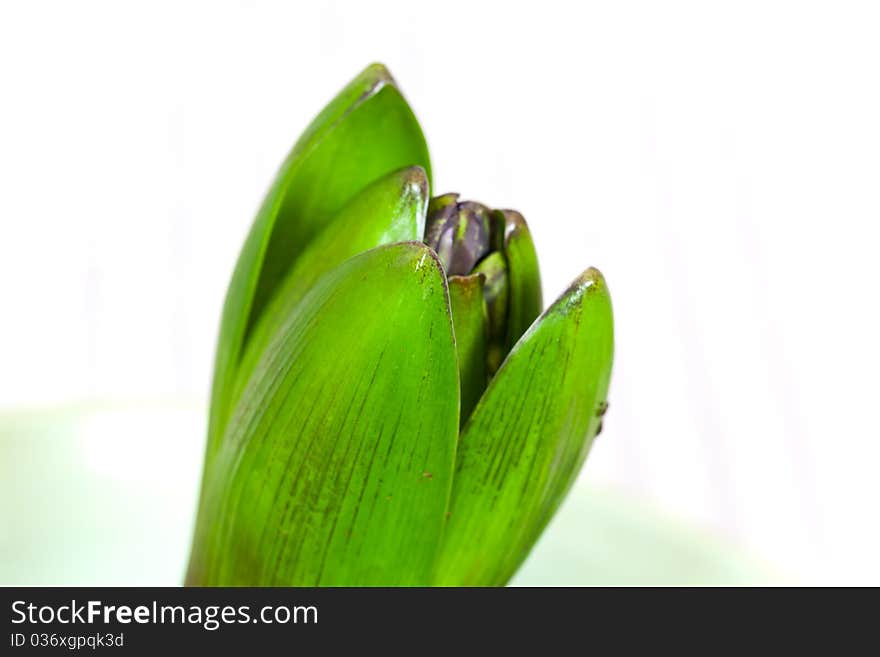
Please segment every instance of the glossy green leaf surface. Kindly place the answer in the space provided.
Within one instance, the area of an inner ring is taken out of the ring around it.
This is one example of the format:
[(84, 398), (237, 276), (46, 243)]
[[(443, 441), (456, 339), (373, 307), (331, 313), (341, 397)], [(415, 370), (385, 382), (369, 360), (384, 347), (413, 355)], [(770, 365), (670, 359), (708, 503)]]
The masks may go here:
[(509, 294), (507, 322), (507, 348), (511, 349), (541, 312), (543, 305), (540, 275), (536, 251), (528, 226), (520, 213), (512, 210), (500, 210), (496, 214), (503, 218), (505, 226), (504, 237), (504, 252), (508, 270)]
[(353, 256), (381, 245), (398, 242), (419, 240), (423, 234), (429, 189), (425, 171), (420, 167), (410, 167), (389, 174), (368, 186), (353, 198), (308, 245), (294, 264), (258, 321), (245, 347), (245, 354), (238, 368), (236, 391), (229, 403), (234, 406), (262, 354), (275, 334), (291, 316), (299, 302), (322, 275)]
[(428, 583), (440, 537), (451, 483), (458, 427), (459, 385), (455, 348), (445, 276), (434, 254), (422, 243), (409, 242), (380, 247), (355, 257), (323, 276), (305, 297), (292, 318), (269, 345), (242, 397), (209, 475), (187, 582), (205, 585), (411, 585)]
[(430, 175), (429, 156), (423, 135), (415, 117), (385, 68), (374, 64), (356, 78), (322, 111), (305, 131), (280, 169), (254, 221), (235, 268), (225, 300), (217, 349), (212, 393), (206, 466), (210, 466), (231, 410), (229, 403), (237, 370), (249, 334), (293, 264), (308, 244), (350, 199), (367, 185), (390, 172), (408, 166), (419, 165)]
[(500, 368), (462, 432), (458, 448), (457, 462), (448, 520), (435, 572), (435, 583), (443, 585), (504, 585), (518, 568), (559, 505), (581, 467), (600, 422), (599, 415), (605, 402), (613, 355), (613, 325), (610, 297), (600, 273), (592, 268), (583, 274), (541, 317), (519, 341)]
[(483, 295), (484, 276), (480, 274), (465, 276), (451, 276), (448, 280), (449, 293), (459, 365), (461, 385), (461, 403), (460, 420), (462, 424), (466, 421), (486, 387), (487, 378), (488, 317)]

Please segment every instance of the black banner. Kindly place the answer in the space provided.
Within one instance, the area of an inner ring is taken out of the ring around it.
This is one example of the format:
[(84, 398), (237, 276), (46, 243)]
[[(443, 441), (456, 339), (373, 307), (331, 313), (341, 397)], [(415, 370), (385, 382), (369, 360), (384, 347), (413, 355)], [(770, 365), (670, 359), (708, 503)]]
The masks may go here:
[[(9, 588), (1, 588), (3, 628), (0, 644), (0, 655), (84, 653), (127, 654), (176, 654), (257, 650), (256, 655), (282, 653), (336, 654), (343, 649), (371, 653), (388, 649), (416, 654), (452, 650), (454, 654), (469, 653), (479, 646), (496, 655), (501, 648), (522, 650), (525, 645), (541, 647), (538, 653), (584, 651), (603, 645), (620, 649), (645, 644), (678, 647), (696, 641), (706, 649), (760, 635), (763, 648), (773, 645), (771, 637), (798, 637), (808, 625), (813, 633), (820, 626), (807, 623), (811, 610), (790, 603), (804, 600), (802, 591), (739, 590), (720, 592), (726, 604), (711, 604), (720, 591), (681, 589), (347, 589), (277, 588)], [(813, 604), (812, 612), (827, 622), (827, 610)], [(849, 617), (852, 628), (871, 626)]]
[(550, 632), (556, 642), (563, 634), (582, 628), (592, 606), (599, 607), (599, 594), (571, 589), (322, 589), (296, 588), (2, 588), (4, 633), (0, 641), (0, 654), (95, 652), (134, 654), (171, 650), (173, 654), (186, 649), (235, 651), (259, 648), (327, 649), (333, 647), (381, 648), (410, 646), (415, 654), (444, 645), (448, 647), (481, 639), (496, 647), (529, 634), (539, 635)]

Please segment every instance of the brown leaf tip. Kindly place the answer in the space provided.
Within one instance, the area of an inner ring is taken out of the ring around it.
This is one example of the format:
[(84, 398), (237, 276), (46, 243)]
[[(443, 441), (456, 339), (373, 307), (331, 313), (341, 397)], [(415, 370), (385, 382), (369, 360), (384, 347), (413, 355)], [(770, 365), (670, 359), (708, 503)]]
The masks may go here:
[(379, 62), (374, 62), (365, 69), (364, 74), (374, 80), (374, 89), (377, 90), (386, 85), (397, 86), (396, 82), (392, 75), (386, 66)]
[(403, 185), (402, 194), (419, 199), (427, 202), (429, 191), (429, 184), (426, 171), (420, 166), (406, 167), (403, 178)]
[(591, 295), (607, 294), (607, 289), (604, 278), (597, 268), (590, 267), (574, 280), (570, 285), (543, 314), (547, 315), (558, 312), (567, 315), (570, 311), (580, 308), (581, 303), (586, 296)]

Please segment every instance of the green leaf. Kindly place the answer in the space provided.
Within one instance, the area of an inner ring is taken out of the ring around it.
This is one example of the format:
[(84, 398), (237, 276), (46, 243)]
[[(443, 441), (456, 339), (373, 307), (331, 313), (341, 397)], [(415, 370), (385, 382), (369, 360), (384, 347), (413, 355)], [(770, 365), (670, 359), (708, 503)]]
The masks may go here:
[(358, 76), (322, 111), (305, 131), (282, 166), (255, 219), (238, 260), (225, 300), (215, 362), (206, 463), (207, 468), (221, 441), (222, 433), (231, 410), (230, 400), (237, 369), (248, 337), (278, 286), (307, 245), (351, 198), (367, 185), (390, 172), (406, 166), (420, 165), (431, 177), (428, 151), (418, 122), (386, 69), (374, 64)]
[(483, 296), (483, 285), (485, 278), (482, 274), (464, 276), (449, 276), (448, 283), (451, 309), (455, 334), (461, 385), (461, 400), (460, 423), (464, 424), (485, 389), (488, 375), (487, 369), (488, 315)]
[(507, 275), (507, 267), (504, 256), (501, 252), (496, 251), (488, 255), (475, 267), (474, 273), (484, 274), (483, 294), (488, 314), (489, 336), (489, 344), (487, 352), (487, 370), (490, 377), (497, 371), (504, 357), (509, 349), (506, 344), (509, 287)]
[(461, 434), (449, 516), (435, 572), (435, 583), (443, 585), (504, 585), (519, 567), (576, 477), (598, 428), (606, 396), (613, 354), (613, 327), (610, 297), (600, 273), (590, 268), (544, 314), (519, 341), (500, 368)]
[(509, 296), (509, 306), (507, 320), (507, 350), (511, 349), (541, 312), (543, 306), (540, 275), (536, 251), (527, 225), (521, 214), (512, 210), (502, 210), (495, 213), (503, 219), (505, 225), (504, 252), (508, 270)]
[(299, 302), (322, 275), (353, 256), (381, 245), (398, 242), (419, 240), (423, 234), (429, 193), (426, 174), (421, 167), (410, 167), (389, 174), (368, 186), (353, 198), (308, 245), (294, 264), (258, 321), (245, 348), (245, 354), (238, 369), (235, 393), (230, 400), (230, 406), (234, 406), (262, 354), (275, 334), (291, 316)]
[(441, 534), (451, 482), (458, 428), (459, 378), (445, 276), (435, 256), (423, 243), (409, 242), (380, 247), (352, 258), (323, 277), (305, 297), (291, 320), (270, 344), (245, 391), (209, 476), (187, 582), (204, 585), (427, 585)]

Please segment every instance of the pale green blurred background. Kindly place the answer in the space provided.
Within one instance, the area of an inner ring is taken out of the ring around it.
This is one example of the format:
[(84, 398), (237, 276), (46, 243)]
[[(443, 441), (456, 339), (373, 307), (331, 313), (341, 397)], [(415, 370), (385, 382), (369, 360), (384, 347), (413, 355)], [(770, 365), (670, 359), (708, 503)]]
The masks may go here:
[[(4, 519), (0, 542), (0, 584), (45, 585), (180, 585), (186, 559), (199, 478), (203, 414), (195, 405), (156, 403), (124, 406), (110, 405), (0, 414), (0, 518)], [(606, 488), (579, 485), (564, 506), (512, 584), (518, 585), (691, 584), (777, 584), (784, 579), (731, 543), (662, 513), (643, 501)]]

